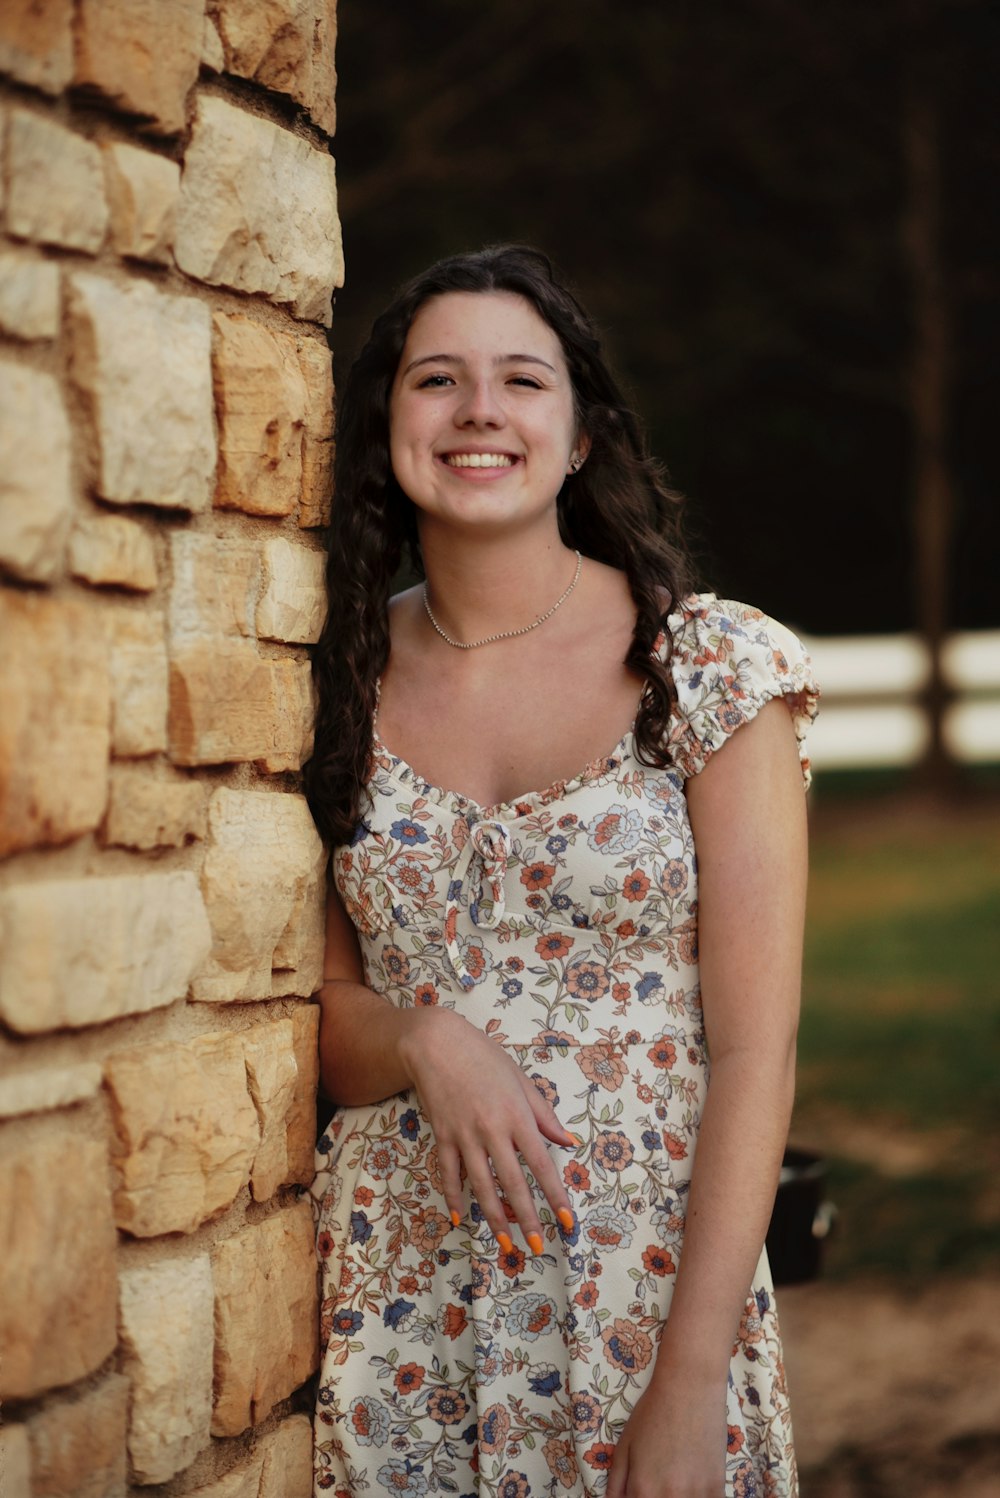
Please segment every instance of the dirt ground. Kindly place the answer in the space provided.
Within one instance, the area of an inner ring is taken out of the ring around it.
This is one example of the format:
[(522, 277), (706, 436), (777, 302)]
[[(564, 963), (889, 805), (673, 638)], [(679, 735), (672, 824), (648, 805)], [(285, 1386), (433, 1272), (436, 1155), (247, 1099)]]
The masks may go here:
[(904, 1293), (873, 1284), (825, 1283), (783, 1287), (778, 1294), (803, 1498), (996, 1498), (1000, 1491), (1000, 1277), (996, 1278), (932, 1281), (918, 1293)]

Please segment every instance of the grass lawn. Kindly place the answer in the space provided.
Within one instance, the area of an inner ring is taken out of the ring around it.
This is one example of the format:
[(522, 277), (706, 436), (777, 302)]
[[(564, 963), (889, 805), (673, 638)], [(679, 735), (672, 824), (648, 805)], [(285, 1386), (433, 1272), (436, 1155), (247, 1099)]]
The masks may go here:
[(931, 1272), (977, 1270), (1000, 1262), (1000, 803), (994, 795), (948, 807), (903, 797), (849, 799), (820, 784), (814, 810), (798, 1097), (791, 1139), (821, 1150), (829, 1160), (828, 1193), (841, 1210), (837, 1230), (828, 1244), (824, 1272), (835, 1277), (870, 1271), (919, 1280)]

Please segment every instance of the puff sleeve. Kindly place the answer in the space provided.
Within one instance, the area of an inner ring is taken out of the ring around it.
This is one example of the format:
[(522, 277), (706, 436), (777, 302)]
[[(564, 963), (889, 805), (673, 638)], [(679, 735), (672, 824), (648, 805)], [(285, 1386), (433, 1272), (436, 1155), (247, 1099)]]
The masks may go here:
[(792, 714), (806, 788), (810, 782), (810, 764), (805, 749), (805, 735), (817, 712), (818, 690), (808, 652), (792, 631), (754, 607), (706, 593), (687, 597), (668, 620), (672, 641), (670, 668), (677, 688), (678, 703), (669, 737), (675, 765), (685, 779), (698, 773), (738, 727), (751, 720), (768, 701), (784, 697)]

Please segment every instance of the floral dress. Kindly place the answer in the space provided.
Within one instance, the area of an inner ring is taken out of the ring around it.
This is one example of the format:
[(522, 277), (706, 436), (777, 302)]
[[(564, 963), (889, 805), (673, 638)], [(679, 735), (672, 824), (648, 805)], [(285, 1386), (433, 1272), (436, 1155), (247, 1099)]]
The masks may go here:
[[(801, 744), (818, 695), (804, 648), (792, 633), (754, 608), (694, 594), (668, 619), (679, 705), (670, 734), (671, 768), (649, 769), (635, 758), (632, 733), (575, 778), (493, 808), (430, 784), (376, 739), (368, 807), (351, 843), (334, 852), (334, 878), (360, 940), (366, 983), (394, 1004), (453, 1006), (513, 1055), (580, 1140), (579, 1148), (549, 1146), (576, 1209), (574, 1231), (566, 1233), (539, 1192), (545, 1251), (533, 1257), (517, 1242), (505, 1255), (471, 1199), (455, 1229), (444, 1201), (434, 1136), (413, 1092), (337, 1111), (319, 1144), (314, 1192), (322, 1282), (322, 1359), (316, 1416), (315, 1493), (423, 1498), (430, 1493), (521, 1498), (602, 1496), (616, 1442), (651, 1373), (683, 1246), (686, 1201), (709, 1069), (699, 992), (696, 861), (683, 787), (735, 730), (772, 698), (784, 695), (793, 714), (806, 781), (809, 767)], [(733, 1347), (728, 1390), (727, 1496), (791, 1498), (798, 1486), (778, 1326), (766, 1254), (761, 1254)]]

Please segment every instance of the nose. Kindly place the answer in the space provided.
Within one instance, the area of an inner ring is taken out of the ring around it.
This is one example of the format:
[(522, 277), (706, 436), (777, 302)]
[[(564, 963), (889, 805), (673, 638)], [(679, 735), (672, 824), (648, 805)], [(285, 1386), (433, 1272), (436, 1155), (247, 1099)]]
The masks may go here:
[(507, 418), (492, 381), (485, 377), (470, 383), (456, 412), (456, 423), (462, 426), (483, 426), (496, 428), (502, 426)]

